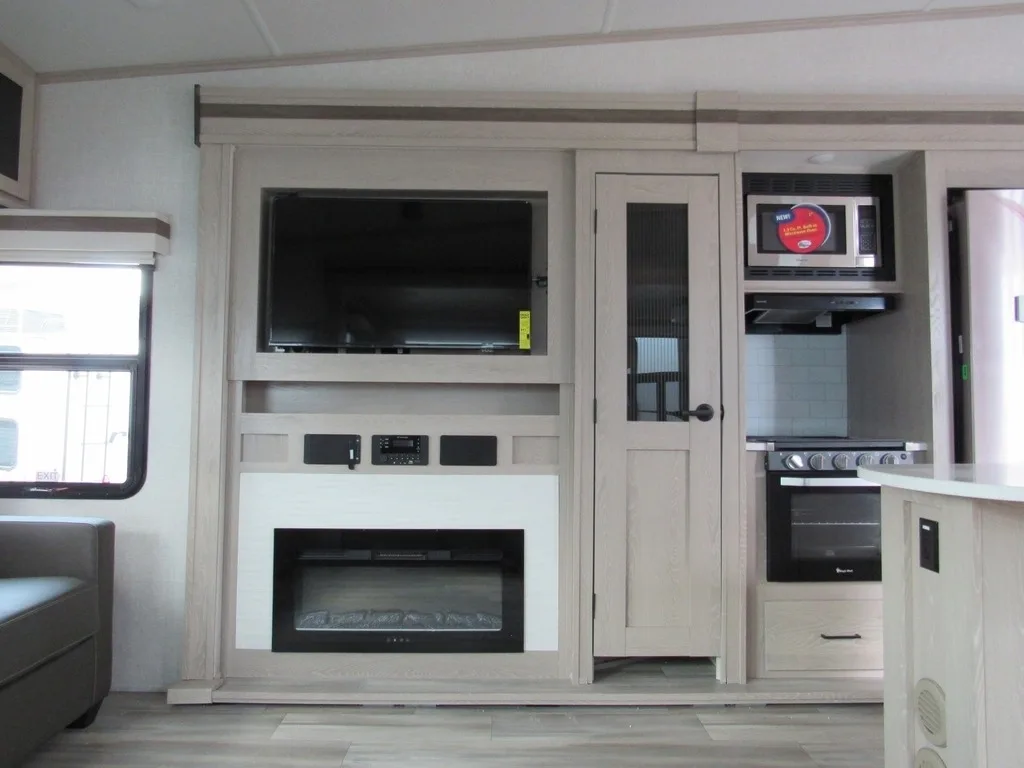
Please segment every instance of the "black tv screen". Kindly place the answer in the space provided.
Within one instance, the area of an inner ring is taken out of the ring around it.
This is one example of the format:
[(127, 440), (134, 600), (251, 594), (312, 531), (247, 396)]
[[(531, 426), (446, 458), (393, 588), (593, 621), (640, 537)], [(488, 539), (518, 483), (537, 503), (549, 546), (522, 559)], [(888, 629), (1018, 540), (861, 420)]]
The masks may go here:
[(447, 198), (404, 196), (359, 197), (343, 194), (274, 191), (265, 193), (264, 213), (266, 346), (307, 351), (451, 349), (499, 351), (519, 351), (520, 312), (531, 308), (532, 207), (529, 200)]

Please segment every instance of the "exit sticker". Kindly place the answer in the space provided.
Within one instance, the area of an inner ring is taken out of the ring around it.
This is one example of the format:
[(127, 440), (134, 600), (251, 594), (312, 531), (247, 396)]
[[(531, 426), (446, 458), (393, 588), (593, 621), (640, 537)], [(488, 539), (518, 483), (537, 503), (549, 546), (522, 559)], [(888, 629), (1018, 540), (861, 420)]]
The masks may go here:
[(822, 246), (828, 239), (831, 234), (831, 220), (825, 210), (819, 206), (811, 204), (798, 204), (787, 210), (775, 213), (775, 220), (779, 242), (789, 251), (795, 253), (812, 253)]

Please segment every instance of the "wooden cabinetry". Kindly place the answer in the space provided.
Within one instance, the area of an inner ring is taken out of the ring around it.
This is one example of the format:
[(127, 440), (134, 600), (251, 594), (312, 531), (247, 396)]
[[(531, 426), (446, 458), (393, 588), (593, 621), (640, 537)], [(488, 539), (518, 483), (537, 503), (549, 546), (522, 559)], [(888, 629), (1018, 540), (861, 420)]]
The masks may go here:
[(751, 450), (747, 454), (748, 503), (755, 533), (753, 540), (757, 552), (751, 552), (750, 595), (748, 618), (748, 660), (753, 677), (772, 678), (803, 677), (878, 677), (883, 666), (882, 627), (882, 587), (877, 583), (773, 583), (766, 580), (765, 492), (764, 452)]
[(29, 203), (31, 190), (31, 163), (34, 151), (35, 99), (36, 84), (35, 75), (24, 63), (0, 44), (0, 207), (21, 207)]
[(763, 609), (764, 625), (764, 668), (766, 672), (800, 671), (879, 670), (882, 665), (882, 600), (791, 600), (766, 602)]
[(594, 652), (597, 656), (716, 656), (721, 650), (721, 428), (719, 420), (720, 358), (719, 232), (717, 227), (718, 183), (715, 177), (597, 174), (596, 297), (595, 603)]

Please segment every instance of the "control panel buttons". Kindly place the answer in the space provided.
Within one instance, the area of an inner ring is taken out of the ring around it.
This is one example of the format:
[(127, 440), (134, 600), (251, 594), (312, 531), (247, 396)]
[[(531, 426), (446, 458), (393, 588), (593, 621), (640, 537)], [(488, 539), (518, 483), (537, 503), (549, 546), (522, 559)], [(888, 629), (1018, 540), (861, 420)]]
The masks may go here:
[(800, 470), (805, 468), (805, 462), (802, 456), (798, 454), (792, 454), (785, 457), (783, 461), (784, 466), (792, 470)]
[(826, 457), (822, 454), (818, 453), (812, 455), (809, 460), (810, 467), (814, 470), (819, 471), (825, 469), (826, 463)]
[(429, 437), (424, 435), (374, 435), (372, 439), (372, 460), (374, 465), (399, 466), (420, 466), (429, 464)]

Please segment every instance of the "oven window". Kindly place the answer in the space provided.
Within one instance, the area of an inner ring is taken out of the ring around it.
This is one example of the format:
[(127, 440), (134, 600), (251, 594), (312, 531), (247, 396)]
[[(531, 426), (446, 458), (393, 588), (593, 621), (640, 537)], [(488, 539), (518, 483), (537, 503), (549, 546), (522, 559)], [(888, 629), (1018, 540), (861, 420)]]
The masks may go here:
[(834, 489), (827, 492), (801, 492), (793, 494), (791, 505), (791, 536), (792, 558), (797, 561), (856, 561), (877, 559), (881, 557), (880, 496), (877, 492), (848, 491), (838, 492)]
[[(783, 245), (778, 235), (778, 226), (775, 219), (777, 213), (790, 209), (790, 205), (770, 204), (759, 204), (757, 208), (758, 232), (757, 230), (758, 251), (762, 253), (785, 254), (794, 252)], [(806, 254), (846, 255), (847, 251), (846, 206), (825, 205), (820, 207), (827, 213), (831, 222), (831, 230), (828, 238), (817, 248)]]

